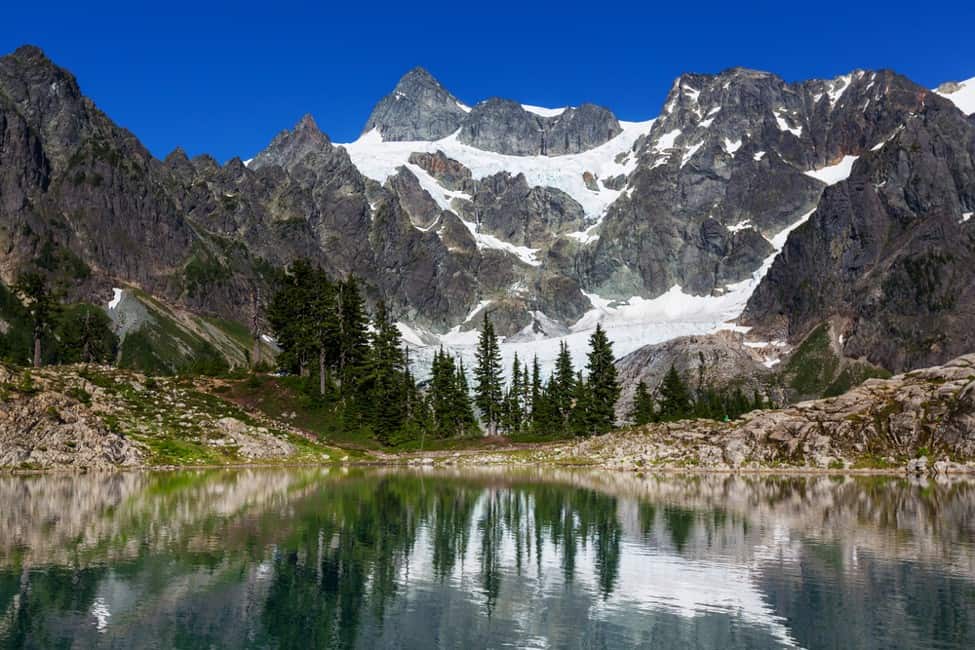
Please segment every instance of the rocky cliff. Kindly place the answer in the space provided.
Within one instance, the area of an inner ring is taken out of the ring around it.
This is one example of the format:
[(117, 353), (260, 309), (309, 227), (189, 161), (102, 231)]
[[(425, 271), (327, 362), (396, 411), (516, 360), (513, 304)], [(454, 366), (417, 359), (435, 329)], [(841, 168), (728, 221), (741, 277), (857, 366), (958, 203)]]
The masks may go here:
[[(360, 275), (371, 302), (384, 298), (415, 344), (461, 341), (483, 311), (494, 314), (502, 334), (515, 338), (581, 332), (603, 319), (622, 355), (660, 337), (655, 330), (703, 333), (738, 314), (767, 269), (772, 268), (745, 314), (755, 330), (796, 341), (830, 317), (846, 318), (845, 352), (896, 369), (946, 360), (972, 347), (965, 324), (972, 310), (972, 145), (975, 126), (950, 101), (890, 71), (857, 71), (835, 79), (788, 83), (772, 74), (737, 68), (713, 75), (687, 74), (676, 80), (656, 120), (622, 123), (608, 110), (590, 104), (547, 110), (497, 98), (466, 106), (423, 69), (413, 69), (376, 106), (359, 141), (337, 145), (307, 116), (246, 163), (236, 158), (222, 165), (206, 155), (191, 159), (179, 148), (160, 161), (84, 97), (75, 78), (30, 46), (0, 58), (0, 279), (9, 284), (25, 267), (40, 266), (77, 297), (105, 304), (113, 287), (132, 286), (195, 313), (247, 322), (273, 290), (279, 268), (303, 256), (335, 276)], [(630, 313), (643, 327), (639, 338), (613, 328), (633, 326)]]

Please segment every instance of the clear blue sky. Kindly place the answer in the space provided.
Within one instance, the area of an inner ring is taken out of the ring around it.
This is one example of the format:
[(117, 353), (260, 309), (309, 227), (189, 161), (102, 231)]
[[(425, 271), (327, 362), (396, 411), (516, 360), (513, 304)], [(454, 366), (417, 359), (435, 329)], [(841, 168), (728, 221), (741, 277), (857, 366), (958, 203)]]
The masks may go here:
[(796, 1), (758, 2), (587, 2), (434, 2), (246, 3), (182, 2), (68, 3), (46, 0), (13, 0), (4, 6), (0, 48), (4, 54), (27, 42), (41, 46), (55, 62), (74, 72), (85, 92), (119, 124), (129, 128), (159, 157), (181, 144), (191, 155), (207, 152), (224, 161), (235, 155), (247, 158), (308, 111), (335, 141), (349, 141), (358, 135), (374, 103), (413, 65), (423, 65), (460, 98), (470, 104), (489, 96), (503, 96), (538, 105), (559, 106), (591, 101), (610, 107), (621, 119), (646, 119), (657, 114), (673, 78), (683, 72), (714, 72), (737, 65), (772, 71), (789, 80), (835, 76), (856, 68), (892, 68), (927, 86), (975, 76), (975, 2), (960, 0), (916, 2)]

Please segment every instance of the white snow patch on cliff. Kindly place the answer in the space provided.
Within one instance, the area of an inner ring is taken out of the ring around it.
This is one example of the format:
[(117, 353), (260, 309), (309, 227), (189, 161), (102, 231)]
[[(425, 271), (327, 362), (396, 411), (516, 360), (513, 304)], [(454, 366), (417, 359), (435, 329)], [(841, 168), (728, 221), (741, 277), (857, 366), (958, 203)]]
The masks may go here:
[(934, 91), (938, 94), (953, 102), (965, 115), (970, 115), (975, 114), (975, 77), (959, 83), (958, 88), (950, 92), (938, 90)]
[(838, 163), (816, 170), (812, 170), (804, 172), (807, 176), (815, 178), (828, 185), (832, 185), (839, 182), (847, 179), (851, 174), (853, 165), (859, 156), (854, 156), (846, 155)]
[(963, 213), (961, 218), (960, 223), (965, 223), (969, 221), (975, 213), (971, 212), (966, 212), (968, 213)]
[(732, 141), (730, 138), (725, 138), (723, 141), (724, 147), (727, 153), (732, 156), (742, 147), (743, 140)]
[(122, 299), (123, 295), (123, 290), (120, 288), (113, 288), (113, 298), (109, 302), (107, 306), (109, 310), (113, 310), (117, 308)]
[[(631, 151), (636, 140), (641, 136), (649, 133), (654, 120), (642, 122), (620, 122), (622, 132), (604, 144), (581, 153), (556, 156), (515, 156), (486, 151), (459, 142), (456, 133), (437, 141), (397, 142), (384, 142), (377, 130), (369, 131), (354, 142), (337, 146), (344, 147), (361, 173), (381, 183), (396, 172), (397, 168), (407, 164), (410, 154), (414, 152), (434, 153), (438, 150), (469, 168), (476, 180), (506, 171), (513, 175), (524, 174), (529, 185), (554, 187), (567, 193), (581, 205), (589, 218), (595, 220), (620, 196), (621, 191), (605, 189), (596, 193), (586, 186), (582, 175), (587, 171), (600, 178), (609, 178), (622, 174), (627, 176), (636, 168), (637, 156), (630, 156), (618, 163), (615, 159), (621, 154)], [(441, 187), (440, 194), (450, 194)], [(433, 197), (441, 204), (444, 198)]]
[(521, 106), (525, 111), (544, 117), (556, 117), (564, 113), (568, 107), (554, 108), (548, 108), (531, 105), (522, 104)]

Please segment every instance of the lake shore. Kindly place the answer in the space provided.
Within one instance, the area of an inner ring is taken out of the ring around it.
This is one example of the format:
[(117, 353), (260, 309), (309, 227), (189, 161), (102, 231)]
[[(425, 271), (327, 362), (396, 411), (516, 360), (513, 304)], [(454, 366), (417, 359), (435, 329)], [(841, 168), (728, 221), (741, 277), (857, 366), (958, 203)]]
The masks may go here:
[(941, 366), (914, 371), (883, 380), (874, 378), (838, 397), (799, 403), (781, 409), (753, 411), (734, 421), (688, 420), (625, 428), (598, 436), (536, 442), (514, 442), (501, 438), (424, 441), (438, 449), (391, 449), (310, 429), (311, 418), (284, 408), (276, 412), (258, 407), (233, 392), (249, 379), (149, 378), (130, 371), (94, 366), (62, 366), (29, 371), (0, 366), (0, 467), (8, 471), (138, 469), (342, 464), (472, 466), (492, 465), (582, 467), (626, 472), (800, 474), (858, 473), (871, 474), (962, 474), (975, 472), (975, 355), (967, 355)]

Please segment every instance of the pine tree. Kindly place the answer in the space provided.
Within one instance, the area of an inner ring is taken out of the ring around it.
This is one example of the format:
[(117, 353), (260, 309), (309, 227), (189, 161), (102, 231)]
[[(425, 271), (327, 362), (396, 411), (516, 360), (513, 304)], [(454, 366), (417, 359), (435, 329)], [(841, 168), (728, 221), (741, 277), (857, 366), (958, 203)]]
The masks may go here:
[(334, 352), (338, 344), (338, 316), (336, 308), (335, 286), (328, 280), (324, 271), (320, 267), (308, 274), (307, 301), (305, 306), (308, 321), (307, 330), (310, 339), (309, 344), (317, 357), (318, 366), (319, 396), (324, 398), (328, 381), (327, 366), (330, 357), (334, 357)]
[(523, 417), (522, 394), (523, 396), (521, 365), (517, 353), (515, 353), (512, 366), (511, 383), (506, 398), (506, 420), (505, 427), (508, 433), (516, 433), (520, 431)]
[(403, 395), (403, 386), (407, 378), (404, 354), (402, 350), (399, 331), (390, 319), (384, 301), (378, 304), (375, 316), (368, 364), (364, 383), (368, 388), (372, 428), (377, 439), (384, 444), (390, 444), (402, 427), (406, 416)]
[(462, 361), (458, 356), (454, 397), (455, 406), (453, 410), (458, 423), (459, 434), (466, 435), (476, 431), (476, 421), (471, 403), (469, 386), (466, 373), (466, 369)]
[(633, 406), (630, 415), (630, 419), (637, 425), (644, 425), (654, 421), (656, 414), (653, 400), (644, 381), (640, 381), (637, 386), (633, 400)]
[(598, 323), (596, 329), (590, 338), (590, 348), (587, 367), (590, 402), (589, 409), (589, 420), (590, 428), (593, 433), (605, 433), (613, 428), (615, 421), (615, 405), (619, 398), (620, 390), (612, 349), (612, 345), (601, 326)]
[(477, 364), (474, 370), (475, 384), (475, 402), (487, 427), (489, 435), (493, 435), (497, 432), (497, 428), (501, 414), (503, 397), (502, 388), (501, 356), (491, 320), (485, 315), (476, 353)]
[(592, 433), (592, 429), (590, 418), (591, 395), (589, 388), (582, 375), (582, 371), (579, 371), (573, 385), (572, 403), (570, 409), (568, 420), (568, 429), (573, 435), (580, 436), (588, 435)]
[(37, 273), (29, 272), (21, 275), (14, 287), (15, 291), (22, 300), (26, 302), (33, 328), (33, 356), (32, 361), (35, 368), (41, 365), (41, 340), (50, 330), (60, 309), (59, 303), (56, 296), (49, 288), (45, 277)]
[(672, 421), (685, 418), (691, 413), (691, 399), (687, 386), (672, 364), (660, 387), (660, 419), (666, 421)]
[(540, 415), (543, 388), (541, 382), (540, 366), (537, 355), (534, 355), (532, 363), (532, 368), (529, 391), (530, 414), (529, 419), (530, 425), (533, 430), (537, 430), (537, 426)]
[(338, 312), (337, 327), (338, 331), (337, 362), (341, 391), (343, 396), (351, 395), (355, 388), (356, 381), (368, 354), (368, 322), (363, 301), (356, 278), (352, 274), (338, 286)]
[(567, 431), (575, 390), (575, 373), (567, 344), (563, 340), (560, 344), (560, 350), (556, 362), (555, 372), (551, 383), (550, 402), (559, 427), (559, 431), (563, 433)]

